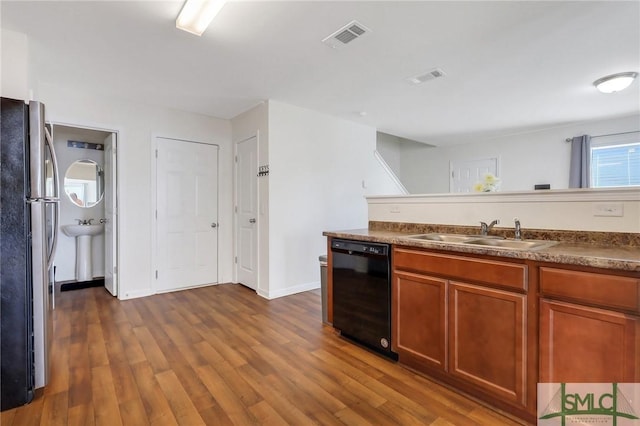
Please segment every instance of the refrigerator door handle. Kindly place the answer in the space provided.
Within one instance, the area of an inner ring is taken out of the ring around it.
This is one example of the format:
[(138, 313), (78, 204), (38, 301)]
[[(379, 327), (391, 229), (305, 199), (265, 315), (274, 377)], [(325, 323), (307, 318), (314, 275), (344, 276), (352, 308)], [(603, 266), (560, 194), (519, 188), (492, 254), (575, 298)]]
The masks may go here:
[(52, 268), (55, 255), (57, 248), (59, 223), (60, 205), (59, 201), (47, 201), (46, 203), (50, 204), (54, 204), (54, 214), (52, 226), (53, 226), (52, 239), (51, 247), (47, 257), (47, 270)]
[(59, 199), (60, 195), (60, 186), (58, 170), (58, 165), (57, 158), (54, 147), (53, 142), (52, 136), (47, 127), (45, 127), (45, 139), (50, 151), (53, 169), (54, 192), (53, 197), (55, 199)]
[(45, 218), (46, 212), (46, 203), (41, 200), (31, 200), (30, 204), (31, 216), (31, 254), (32, 258), (31, 267), (31, 277), (33, 316), (33, 330), (35, 369), (35, 388), (46, 386), (48, 374), (48, 340), (51, 336), (47, 335), (48, 327), (47, 321), (51, 321), (48, 294), (47, 253), (46, 228)]
[(46, 139), (44, 131), (45, 126), (44, 119), (44, 106), (41, 102), (31, 101), (29, 103), (29, 161), (30, 187), (28, 197), (32, 199), (42, 199), (46, 197), (45, 172), (45, 149)]
[(53, 222), (52, 239), (51, 250), (48, 254), (47, 263), (49, 270), (53, 265), (53, 261), (57, 247), (59, 228), (60, 207), (59, 196), (60, 187), (59, 185), (58, 164), (53, 143), (52, 136), (45, 125), (45, 138), (46, 144), (49, 148), (52, 162), (54, 189), (53, 199), (48, 200), (46, 201), (55, 204)]

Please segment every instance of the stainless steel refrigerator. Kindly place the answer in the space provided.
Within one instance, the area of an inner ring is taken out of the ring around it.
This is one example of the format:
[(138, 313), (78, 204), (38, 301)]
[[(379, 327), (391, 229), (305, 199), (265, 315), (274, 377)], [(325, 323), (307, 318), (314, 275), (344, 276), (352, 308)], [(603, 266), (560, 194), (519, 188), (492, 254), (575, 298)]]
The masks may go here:
[(0, 164), (1, 174), (0, 197), (0, 354), (1, 375), (0, 380), (0, 405), (2, 411), (28, 403), (32, 400), (35, 389), (45, 386), (48, 381), (48, 363), (50, 343), (52, 336), (52, 313), (55, 295), (51, 270), (57, 241), (59, 209), (58, 200), (59, 187), (56, 157), (50, 132), (44, 121), (44, 105), (39, 102), (2, 98), (0, 108)]

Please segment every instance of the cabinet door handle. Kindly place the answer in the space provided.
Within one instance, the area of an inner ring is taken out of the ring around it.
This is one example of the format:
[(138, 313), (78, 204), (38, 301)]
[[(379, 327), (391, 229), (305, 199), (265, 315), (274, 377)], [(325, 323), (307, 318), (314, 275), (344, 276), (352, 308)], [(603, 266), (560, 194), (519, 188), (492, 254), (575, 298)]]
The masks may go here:
[(256, 219), (254, 218), (250, 219), (249, 218), (249, 223), (256, 223)]
[(217, 228), (218, 224), (217, 226), (217, 223), (211, 223), (211, 227), (213, 228)]

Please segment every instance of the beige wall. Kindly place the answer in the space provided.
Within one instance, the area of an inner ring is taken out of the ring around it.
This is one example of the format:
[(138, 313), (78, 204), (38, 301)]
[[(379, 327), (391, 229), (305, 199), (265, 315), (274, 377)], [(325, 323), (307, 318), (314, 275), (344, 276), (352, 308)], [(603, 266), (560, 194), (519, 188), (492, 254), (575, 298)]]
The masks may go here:
[[(505, 192), (453, 195), (430, 195), (395, 197), (368, 197), (369, 220), (378, 221), (442, 224), (469, 226), (479, 225), (480, 220), (487, 222), (497, 219), (501, 221), (498, 227), (513, 228), (515, 216), (520, 219), (523, 228), (542, 229), (640, 233), (640, 188), (613, 190), (563, 190), (528, 192)], [(622, 217), (600, 216), (600, 212), (611, 207), (622, 210)]]
[(2, 28), (0, 40), (0, 93), (2, 97), (27, 100), (29, 99), (29, 59), (28, 38), (23, 34), (8, 30)]
[(324, 230), (364, 227), (367, 222), (366, 195), (387, 193), (392, 186), (388, 177), (374, 158), (376, 132), (373, 128), (284, 103), (270, 101), (232, 119), (233, 141), (237, 142), (258, 135), (258, 164), (270, 166), (270, 176), (258, 178), (260, 210), (258, 216), (259, 262), (258, 294), (267, 298), (279, 297), (319, 287), (320, 275), (318, 256), (326, 253), (326, 239), (321, 235)]
[[(125, 299), (154, 294), (156, 260), (154, 256), (155, 227), (154, 220), (154, 199), (155, 177), (152, 171), (153, 160), (154, 136), (160, 136), (220, 145), (219, 162), (219, 248), (231, 247), (232, 241), (231, 225), (232, 221), (231, 185), (232, 167), (231, 127), (229, 121), (181, 111), (107, 98), (90, 93), (40, 82), (35, 93), (36, 98), (46, 104), (47, 119), (56, 124), (94, 128), (118, 133), (118, 164), (119, 246), (120, 298)], [(229, 250), (220, 249), (218, 282), (231, 282), (232, 255)]]
[[(433, 147), (422, 144), (406, 142), (399, 144), (399, 170), (398, 177), (412, 194), (450, 193), (450, 162), (454, 162), (490, 158), (498, 158), (498, 175), (501, 179), (501, 191), (526, 191), (533, 190), (536, 184), (550, 184), (552, 189), (567, 189), (569, 180), (570, 144), (565, 142), (566, 138), (586, 134), (595, 136), (640, 130), (640, 115), (635, 114), (630, 116), (584, 122), (531, 132), (479, 140), (473, 143), (460, 144), (448, 146)], [(597, 138), (592, 141), (597, 144)]]

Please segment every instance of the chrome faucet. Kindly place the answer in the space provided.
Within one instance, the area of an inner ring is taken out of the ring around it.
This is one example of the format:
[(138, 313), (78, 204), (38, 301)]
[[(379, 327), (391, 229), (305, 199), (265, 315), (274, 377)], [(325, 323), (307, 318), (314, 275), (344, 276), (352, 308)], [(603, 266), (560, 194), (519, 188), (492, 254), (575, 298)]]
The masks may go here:
[(495, 220), (494, 220), (489, 224), (488, 224), (484, 222), (480, 222), (481, 226), (481, 235), (487, 235), (496, 224), (499, 224), (499, 220), (497, 219)]
[(514, 218), (515, 226), (515, 237), (514, 235), (515, 240), (521, 240), (522, 238), (521, 225), (519, 220), (516, 216), (516, 218)]
[(78, 225), (91, 225), (93, 220), (95, 220), (92, 218), (90, 219), (74, 219), (78, 221)]

